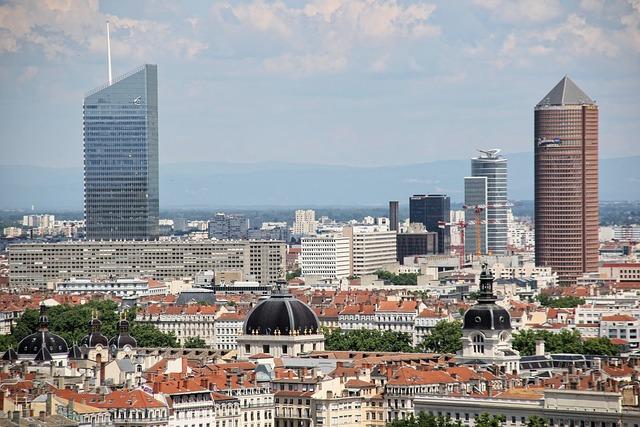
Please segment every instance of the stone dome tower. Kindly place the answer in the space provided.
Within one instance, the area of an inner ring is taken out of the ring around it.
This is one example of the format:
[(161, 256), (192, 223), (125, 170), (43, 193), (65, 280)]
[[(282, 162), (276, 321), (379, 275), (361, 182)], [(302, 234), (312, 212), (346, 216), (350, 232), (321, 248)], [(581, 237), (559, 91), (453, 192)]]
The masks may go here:
[(61, 337), (49, 331), (49, 319), (46, 313), (47, 307), (41, 303), (40, 308), (39, 324), (37, 332), (27, 336), (21, 340), (18, 346), (18, 360), (32, 361), (40, 363), (45, 362), (51, 362), (55, 364), (61, 365), (67, 360), (69, 349), (65, 340)]
[(493, 292), (493, 277), (486, 264), (483, 264), (480, 280), (480, 295), (476, 304), (468, 309), (464, 314), (463, 321), (462, 351), (458, 353), (457, 360), (463, 364), (482, 364), (499, 366), (502, 371), (508, 373), (519, 372), (519, 366), (520, 354), (511, 347), (511, 321), (509, 312), (504, 308), (496, 304), (497, 299)]
[(242, 333), (238, 338), (239, 359), (246, 359), (252, 355), (265, 353), (275, 357), (290, 356), (294, 357), (302, 353), (324, 350), (324, 336), (320, 330), (320, 323), (316, 315), (309, 306), (291, 295), (278, 291), (268, 298), (258, 303), (248, 314), (244, 323)]

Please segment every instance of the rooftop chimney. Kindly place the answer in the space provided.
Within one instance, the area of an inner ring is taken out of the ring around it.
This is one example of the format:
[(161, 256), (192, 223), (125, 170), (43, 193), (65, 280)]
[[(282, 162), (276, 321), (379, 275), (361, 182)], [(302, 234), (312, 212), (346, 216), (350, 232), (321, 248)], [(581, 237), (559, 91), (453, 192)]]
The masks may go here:
[(535, 341), (535, 355), (538, 356), (544, 356), (545, 354), (545, 341), (541, 339), (539, 339)]

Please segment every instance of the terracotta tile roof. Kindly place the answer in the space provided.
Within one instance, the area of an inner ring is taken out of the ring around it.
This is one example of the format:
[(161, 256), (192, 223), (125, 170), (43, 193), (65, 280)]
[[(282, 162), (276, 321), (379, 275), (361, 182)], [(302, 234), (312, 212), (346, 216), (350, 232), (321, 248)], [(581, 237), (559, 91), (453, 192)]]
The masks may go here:
[(409, 367), (402, 367), (395, 372), (388, 382), (391, 385), (420, 385), (433, 384), (456, 383), (459, 382), (446, 372), (437, 370), (422, 371)]
[(447, 369), (446, 372), (454, 378), (459, 380), (463, 382), (467, 382), (473, 380), (480, 380), (482, 377), (473, 370), (467, 367), (459, 366), (457, 367), (452, 367)]
[(443, 318), (448, 316), (444, 315), (443, 315), (439, 313), (434, 310), (426, 309), (425, 309), (417, 316), (420, 318)]
[(544, 398), (544, 389), (541, 387), (531, 387), (527, 388), (521, 387), (512, 388), (499, 393), (492, 397), (503, 399), (511, 399), (534, 400), (540, 400)]
[(235, 398), (226, 394), (217, 392), (212, 392), (211, 395), (213, 400), (216, 401), (228, 401), (235, 400)]
[(166, 407), (166, 405), (156, 399), (151, 395), (141, 390), (117, 390), (105, 396), (104, 401), (95, 405), (96, 406), (109, 409), (118, 408), (155, 408)]
[(636, 318), (630, 315), (622, 314), (618, 314), (616, 315), (602, 316), (601, 321), (617, 321), (632, 322), (637, 320)]
[(245, 317), (243, 314), (235, 313), (224, 313), (219, 316), (217, 320), (220, 321), (244, 321)]

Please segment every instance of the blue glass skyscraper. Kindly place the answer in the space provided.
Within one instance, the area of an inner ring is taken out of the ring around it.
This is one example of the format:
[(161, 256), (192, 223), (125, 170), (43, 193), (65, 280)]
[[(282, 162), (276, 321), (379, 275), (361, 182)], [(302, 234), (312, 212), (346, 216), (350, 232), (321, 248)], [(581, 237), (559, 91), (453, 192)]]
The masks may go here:
[(158, 158), (158, 111), (157, 66), (147, 64), (115, 79), (109, 84), (94, 90), (85, 96), (83, 109), (84, 155), (84, 211), (87, 238), (97, 240), (137, 240), (156, 239), (158, 235), (159, 205)]

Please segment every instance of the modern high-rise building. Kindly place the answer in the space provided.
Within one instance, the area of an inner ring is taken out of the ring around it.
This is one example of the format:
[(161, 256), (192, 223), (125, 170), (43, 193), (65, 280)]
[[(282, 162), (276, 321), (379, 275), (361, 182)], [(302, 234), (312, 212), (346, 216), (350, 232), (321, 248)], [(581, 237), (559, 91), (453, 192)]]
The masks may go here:
[(389, 230), (392, 231), (398, 231), (398, 222), (399, 202), (397, 201), (389, 201)]
[(410, 223), (422, 223), (428, 231), (433, 231), (438, 233), (438, 253), (449, 253), (450, 249), (450, 226), (439, 227), (441, 222), (449, 222), (450, 216), (450, 198), (445, 195), (431, 194), (429, 195), (415, 195), (410, 198)]
[(157, 66), (147, 64), (114, 79), (107, 84), (88, 93), (84, 99), (83, 111), (84, 155), (84, 210), (87, 240), (138, 240), (157, 239), (159, 232), (158, 134), (158, 109)]
[(248, 239), (249, 221), (243, 214), (233, 214), (217, 213), (208, 224), (208, 233), (209, 237), (221, 240), (235, 240)]
[(535, 182), (535, 257), (537, 266), (551, 267), (557, 272), (560, 284), (574, 284), (577, 276), (585, 272), (598, 272), (598, 235), (599, 217), (598, 194), (598, 108), (595, 102), (566, 76), (535, 106), (534, 117)]
[(373, 273), (395, 263), (397, 259), (396, 250), (397, 250), (396, 235), (396, 231), (389, 231), (387, 227), (383, 226), (369, 225), (344, 227), (343, 232), (344, 236), (350, 237), (350, 245), (351, 253), (350, 259), (351, 275), (362, 277), (361, 276)]
[[(465, 216), (467, 223), (465, 234), (464, 249), (466, 254), (488, 254), (487, 239), (487, 213), (486, 208), (477, 208), (487, 205), (488, 193), (487, 177), (464, 177), (465, 211)], [(479, 219), (480, 224), (476, 224)]]
[(404, 257), (426, 255), (435, 255), (437, 252), (437, 244), (438, 236), (437, 232), (427, 232), (422, 223), (414, 223), (409, 225), (404, 232), (396, 234), (396, 244), (397, 259), (400, 264), (404, 264)]
[(301, 248), (300, 263), (303, 276), (318, 276), (322, 278), (333, 279), (339, 279), (348, 277), (351, 272), (350, 261), (351, 241), (350, 237), (337, 233), (335, 234), (320, 234), (316, 236), (303, 237), (301, 240)]
[(298, 236), (315, 235), (318, 224), (315, 218), (315, 210), (295, 210), (295, 216), (292, 231), (293, 234)]
[[(507, 250), (507, 159), (500, 155), (500, 149), (480, 150), (481, 156), (471, 159), (471, 178), (465, 178), (465, 203), (467, 207), (465, 216), (470, 219), (474, 218), (474, 207), (480, 206), (482, 211), (481, 216), (486, 222), (482, 224), (473, 224), (468, 226), (465, 245), (465, 252), (470, 253), (476, 252), (476, 247), (475, 231), (476, 227), (480, 227), (481, 241), (481, 248), (480, 253), (484, 254), (505, 255)], [(483, 180), (475, 178), (486, 178)]]

